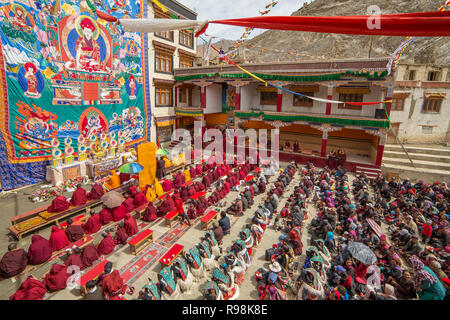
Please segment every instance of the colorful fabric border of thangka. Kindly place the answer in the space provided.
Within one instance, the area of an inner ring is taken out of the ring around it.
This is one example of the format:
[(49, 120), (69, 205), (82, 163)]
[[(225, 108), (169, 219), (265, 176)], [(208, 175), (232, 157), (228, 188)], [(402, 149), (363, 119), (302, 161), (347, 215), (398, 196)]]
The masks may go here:
[(177, 116), (185, 116), (198, 117), (202, 117), (203, 115), (203, 109), (199, 108), (198, 109), (194, 108), (182, 108), (178, 107), (175, 112)]
[(147, 16), (147, 2), (143, 0), (119, 1), (112, 2), (59, 0), (55, 2), (40, 0), (31, 2), (23, 1), (1, 2), (0, 23), (1, 49), (0, 56), (0, 93), (3, 97), (0, 114), (0, 179), (4, 190), (11, 189), (42, 181), (45, 177), (46, 168), (52, 155), (51, 141), (56, 138), (64, 149), (64, 140), (69, 137), (75, 156), (79, 150), (77, 141), (80, 136), (85, 138), (102, 133), (110, 134), (122, 131), (127, 146), (140, 143), (149, 137), (149, 101), (148, 83), (144, 70), (148, 70), (147, 44), (145, 40), (148, 36), (124, 31), (119, 23), (112, 23), (100, 18), (100, 11), (117, 18), (133, 18)]
[(306, 115), (281, 115), (271, 114), (264, 112), (239, 112), (235, 111), (235, 117), (247, 119), (253, 118), (257, 119), (261, 117), (263, 120), (272, 121), (290, 122), (301, 121), (311, 123), (323, 123), (335, 125), (344, 125), (366, 127), (386, 128), (389, 129), (390, 127), (390, 122), (387, 120), (365, 120), (361, 119), (341, 118), (335, 118), (325, 117)]

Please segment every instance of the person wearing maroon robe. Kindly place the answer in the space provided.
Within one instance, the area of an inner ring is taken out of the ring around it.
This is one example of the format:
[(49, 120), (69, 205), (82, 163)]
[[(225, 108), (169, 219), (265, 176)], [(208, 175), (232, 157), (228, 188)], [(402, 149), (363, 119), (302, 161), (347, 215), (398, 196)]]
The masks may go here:
[(80, 183), (79, 185), (78, 183), (77, 188), (73, 193), (70, 202), (71, 205), (76, 207), (77, 206), (83, 205), (86, 204), (87, 200), (87, 194), (85, 189), (83, 188), (82, 187)]
[(224, 195), (227, 195), (231, 190), (230, 184), (227, 179), (226, 182), (224, 184), (225, 193), (227, 193)]
[(119, 175), (121, 185), (122, 184), (130, 180), (131, 179), (131, 175), (129, 174), (123, 173), (120, 173)]
[(101, 211), (99, 213), (100, 221), (102, 225), (106, 225), (107, 224), (113, 220), (112, 212), (111, 209), (110, 209), (104, 205)]
[(178, 190), (178, 189), (177, 189), (173, 192), (172, 197), (174, 200), (174, 201), (178, 201), (176, 200), (181, 199), (181, 196), (179, 191)]
[(195, 204), (191, 204), (187, 211), (187, 216), (188, 214), (189, 219), (195, 219), (196, 217), (196, 211), (194, 205)]
[(127, 214), (124, 219), (124, 228), (126, 232), (129, 237), (134, 235), (138, 233), (138, 228), (137, 224), (136, 219), (129, 214)]
[(202, 168), (200, 164), (197, 164), (195, 168), (196, 176), (198, 176), (202, 174)]
[(105, 271), (101, 278), (102, 288), (105, 298), (112, 299), (120, 294), (124, 294), (127, 286), (124, 282), (118, 270), (113, 270), (111, 261), (105, 265)]
[(113, 239), (110, 235), (109, 233), (103, 232), (102, 237), (103, 235), (103, 238), (97, 247), (97, 251), (99, 255), (107, 255), (113, 252), (115, 247), (115, 243)]
[(62, 249), (69, 245), (70, 243), (68, 239), (67, 235), (65, 231), (56, 226), (52, 226), (51, 232), (49, 240), (53, 251), (57, 251)]
[(28, 250), (28, 263), (32, 265), (38, 265), (43, 263), (47, 261), (52, 255), (52, 248), (49, 240), (46, 239), (39, 235), (33, 235), (31, 240), (31, 244)]
[(175, 205), (176, 203), (176, 208), (177, 212), (182, 213), (184, 213), (183, 202), (184, 201), (180, 198), (181, 199), (176, 200)]
[(87, 194), (87, 199), (90, 200), (99, 200), (104, 194), (104, 190), (101, 184), (95, 183), (92, 187), (91, 191)]
[(67, 267), (72, 266), (70, 265), (77, 266), (81, 269), (79, 270), (83, 270), (84, 268), (83, 262), (81, 256), (82, 251), (80, 248), (76, 247), (72, 249), (72, 254), (65, 260), (64, 265)]
[(264, 181), (262, 180), (260, 180), (258, 187), (258, 188), (260, 192), (261, 193), (265, 193), (266, 189), (266, 185)]
[(204, 183), (205, 189), (208, 189), (210, 187), (211, 183), (211, 181), (208, 175), (205, 175), (202, 180), (203, 185)]
[(42, 300), (47, 290), (44, 284), (36, 278), (34, 276), (30, 275), (20, 286), (18, 290), (14, 294), (10, 296), (9, 300)]
[(138, 208), (142, 206), (147, 203), (147, 199), (145, 194), (139, 189), (138, 188), (136, 196), (134, 197), (134, 201), (133, 201), (135, 209), (136, 208)]
[(207, 188), (203, 182), (201, 180), (199, 183), (198, 181), (199, 191), (199, 192), (204, 191), (207, 189)]
[(188, 199), (189, 199), (188, 189), (186, 187), (182, 187), (180, 191), (180, 197), (183, 201), (183, 202), (187, 200)]
[(85, 233), (88, 234), (92, 234), (97, 232), (101, 229), (102, 225), (101, 219), (99, 214), (97, 214), (94, 212), (92, 212), (91, 215), (85, 224), (83, 224), (82, 229), (83, 227)]
[(128, 211), (124, 205), (124, 203), (123, 203), (118, 207), (116, 207), (112, 209), (112, 217), (114, 222), (116, 222), (122, 220), (125, 216)]
[(124, 227), (124, 222), (122, 221), (121, 220), (118, 224), (115, 234), (115, 236), (114, 240), (116, 245), (119, 244), (126, 244), (129, 237), (125, 228)]
[(248, 185), (248, 186), (252, 196), (253, 199), (255, 194), (254, 191), (254, 190), (251, 184)]
[(8, 247), (8, 252), (4, 254), (0, 262), (0, 278), (7, 278), (12, 277), (19, 274), (24, 271), (27, 265), (27, 252), (23, 249), (17, 249), (16, 243), (11, 243)]
[(75, 242), (82, 238), (84, 235), (85, 234), (84, 231), (83, 227), (80, 225), (74, 225), (72, 219), (68, 218), (67, 223), (68, 226), (65, 231), (68, 239), (71, 242)]
[(168, 179), (166, 179), (162, 184), (163, 191), (166, 192), (167, 192), (173, 189), (172, 182)]
[(131, 212), (135, 209), (134, 205), (134, 201), (132, 197), (131, 196), (127, 196), (126, 200), (122, 203), (124, 206), (127, 212), (127, 213)]
[(175, 178), (173, 182), (173, 183), (174, 188), (178, 188), (177, 189), (181, 187), (184, 183), (183, 179), (184, 175), (179, 172), (178, 173)]
[(70, 202), (63, 196), (59, 194), (57, 194), (57, 197), (53, 200), (51, 204), (47, 209), (48, 212), (51, 213), (55, 213), (64, 211), (70, 208)]
[[(195, 186), (191, 186), (190, 188), (189, 186), (187, 193), (188, 191), (188, 199), (192, 197), (196, 192)], [(196, 186), (198, 186), (197, 183)]]
[(176, 209), (174, 201), (171, 196), (167, 196), (166, 198), (161, 204), (158, 209), (158, 217), (159, 217), (163, 216), (172, 211), (175, 211)]
[(129, 193), (131, 196), (132, 197), (133, 197), (138, 193), (137, 188), (136, 186), (130, 186), (129, 189)]
[(91, 245), (87, 245), (86, 248), (85, 246), (81, 255), (81, 259), (83, 264), (83, 269), (89, 267), (93, 265), (93, 263), (99, 259), (99, 255), (97, 250), (95, 246)]
[(147, 207), (142, 217), (143, 222), (144, 221), (151, 222), (157, 219), (156, 209), (153, 204), (153, 202), (149, 202)]
[(190, 175), (192, 180), (193, 179), (196, 177), (197, 173), (194, 167), (192, 165), (189, 169)]
[(64, 265), (59, 264), (55, 264), (51, 267), (50, 271), (44, 276), (43, 283), (46, 287), (49, 292), (52, 292), (64, 289), (67, 285), (67, 280), (70, 276), (71, 274), (67, 272), (67, 267)]
[(245, 168), (241, 168), (241, 170), (239, 172), (239, 180), (244, 180), (246, 175), (243, 169)]

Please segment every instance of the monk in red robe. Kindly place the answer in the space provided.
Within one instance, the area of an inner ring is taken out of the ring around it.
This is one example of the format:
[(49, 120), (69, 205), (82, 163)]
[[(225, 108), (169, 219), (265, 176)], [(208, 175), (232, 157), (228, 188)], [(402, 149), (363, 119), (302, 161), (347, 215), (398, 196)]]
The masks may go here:
[(121, 185), (122, 184), (130, 180), (131, 179), (131, 175), (129, 174), (123, 173), (120, 173), (119, 175)]
[(124, 220), (124, 227), (126, 232), (129, 237), (134, 235), (138, 233), (138, 226), (135, 218), (133, 217), (128, 213), (125, 217)]
[(125, 216), (128, 211), (127, 210), (123, 203), (118, 207), (116, 207), (112, 209), (112, 215), (113, 221), (117, 222), (118, 221), (122, 220)]
[(196, 192), (195, 187), (192, 186), (188, 188), (188, 199), (192, 197)]
[(176, 175), (174, 180), (173, 183), (174, 188), (180, 188), (185, 182), (185, 176), (179, 171)]
[(79, 184), (78, 183), (77, 188), (73, 193), (70, 202), (72, 206), (78, 206), (86, 204), (87, 200), (87, 195), (86, 190), (81, 186), (83, 185)]
[(145, 211), (143, 215), (142, 216), (142, 220), (147, 222), (151, 222), (157, 219), (156, 209), (153, 204), (153, 202), (149, 202)]
[(30, 275), (20, 286), (18, 290), (8, 299), (13, 300), (42, 300), (47, 290), (44, 284), (36, 278), (34, 276)]
[(71, 274), (67, 272), (67, 267), (64, 265), (58, 264), (54, 264), (48, 273), (44, 276), (43, 283), (50, 292), (52, 292), (64, 289), (67, 285), (67, 280), (70, 276)]
[(87, 199), (90, 200), (96, 200), (101, 199), (101, 198), (104, 194), (104, 190), (101, 184), (95, 183), (92, 187), (91, 191), (87, 194)]
[(105, 270), (104, 274), (101, 278), (102, 287), (105, 298), (112, 299), (120, 294), (124, 294), (127, 286), (124, 282), (118, 270), (113, 270), (111, 261), (105, 265)]
[(69, 209), (70, 205), (70, 202), (67, 201), (66, 197), (63, 196), (59, 193), (57, 193), (55, 198), (47, 209), (48, 212), (53, 213), (61, 212), (66, 210)]
[(113, 239), (110, 235), (109, 233), (103, 232), (102, 234), (103, 238), (97, 247), (97, 251), (99, 255), (107, 255), (113, 252), (114, 251), (115, 243)]
[(78, 266), (82, 271), (84, 268), (83, 262), (81, 256), (82, 251), (80, 248), (76, 247), (72, 249), (72, 254), (65, 260), (64, 264), (66, 267), (73, 266)]
[(141, 207), (142, 206), (147, 203), (147, 199), (145, 194), (144, 194), (138, 187), (136, 196), (134, 198), (134, 207), (137, 208)]
[(122, 203), (124, 206), (127, 212), (128, 213), (134, 210), (135, 209), (134, 204), (134, 200), (131, 196), (127, 196), (127, 197), (123, 203)]
[(158, 217), (164, 216), (165, 215), (171, 211), (175, 211), (176, 208), (173, 200), (171, 196), (167, 196), (166, 198), (161, 204), (158, 209)]
[(202, 174), (202, 168), (200, 164), (197, 164), (195, 168), (196, 174), (196, 176), (198, 176)]
[(197, 173), (194, 167), (195, 166), (190, 166), (189, 170), (191, 178), (192, 179), (194, 179), (197, 175)]
[(84, 247), (81, 257), (83, 265), (83, 269), (89, 267), (93, 265), (93, 263), (99, 259), (99, 255), (95, 246), (91, 245), (86, 245), (88, 246)]
[(180, 197), (183, 201), (187, 201), (185, 200), (189, 199), (188, 189), (187, 188), (183, 186), (180, 191)]
[(124, 221), (120, 221), (117, 226), (117, 229), (116, 229), (114, 241), (116, 245), (121, 244), (125, 245), (126, 244), (129, 237), (125, 228), (124, 227)]
[(47, 261), (52, 255), (52, 248), (49, 240), (46, 239), (39, 235), (33, 235), (31, 240), (31, 244), (28, 250), (28, 263), (32, 265), (36, 265), (41, 264)]
[(67, 224), (68, 226), (65, 231), (68, 239), (70, 242), (74, 242), (77, 241), (83, 237), (85, 233), (83, 227), (80, 225), (75, 225), (73, 224), (73, 220), (69, 218), (67, 221)]
[(66, 234), (65, 231), (56, 226), (52, 226), (51, 233), (49, 241), (53, 251), (57, 251), (69, 245), (70, 243)]
[(92, 234), (97, 232), (101, 229), (102, 225), (101, 219), (99, 215), (94, 212), (92, 212), (91, 215), (87, 221), (82, 227), (83, 228), (85, 233), (88, 234)]
[(168, 179), (166, 179), (162, 184), (163, 191), (166, 192), (170, 191), (173, 187), (172, 182)]
[(100, 221), (102, 225), (106, 225), (107, 224), (113, 220), (112, 211), (111, 209), (104, 205), (101, 211), (99, 213)]
[(188, 214), (189, 219), (195, 219), (197, 217), (195, 208), (194, 204), (190, 204), (190, 205), (187, 211), (187, 216)]
[(4, 254), (0, 262), (0, 278), (7, 278), (12, 277), (19, 274), (24, 271), (27, 265), (27, 252), (23, 249), (18, 249), (16, 243), (11, 243), (8, 247), (8, 252)]
[(175, 202), (176, 206), (176, 208), (177, 212), (182, 213), (184, 213), (183, 202), (183, 201), (181, 198), (179, 199)]
[(211, 183), (211, 181), (208, 175), (205, 175), (202, 180), (203, 186), (204, 184), (205, 189), (208, 189), (210, 187)]
[(226, 194), (227, 194), (231, 191), (231, 187), (229, 182), (228, 181), (227, 179), (226, 182), (224, 184), (224, 189)]

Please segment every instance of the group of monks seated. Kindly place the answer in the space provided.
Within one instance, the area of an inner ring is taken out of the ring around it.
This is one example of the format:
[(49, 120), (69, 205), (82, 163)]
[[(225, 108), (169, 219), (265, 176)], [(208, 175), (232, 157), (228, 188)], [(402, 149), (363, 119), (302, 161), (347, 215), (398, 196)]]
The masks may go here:
[(253, 205), (254, 201), (254, 196), (258, 194), (266, 192), (266, 181), (265, 177), (261, 174), (260, 176), (259, 183), (257, 183), (257, 179), (255, 178), (247, 182), (244, 190), (239, 194), (237, 198), (227, 210), (227, 214), (238, 216), (242, 216), (245, 211)]
[(286, 140), (284, 145), (280, 146), (280, 149), (284, 151), (288, 151), (298, 153), (300, 150), (299, 145), (297, 141), (294, 141), (293, 146), (291, 149), (291, 144), (289, 140)]

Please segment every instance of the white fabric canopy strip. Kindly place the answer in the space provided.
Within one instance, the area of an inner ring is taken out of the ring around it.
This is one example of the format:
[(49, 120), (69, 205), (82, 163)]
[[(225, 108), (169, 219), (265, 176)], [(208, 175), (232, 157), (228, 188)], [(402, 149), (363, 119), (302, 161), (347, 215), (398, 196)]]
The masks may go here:
[(184, 29), (188, 29), (192, 28), (195, 30), (199, 30), (208, 23), (208, 20), (201, 21), (195, 20), (186, 20), (164, 19), (120, 19), (120, 23), (126, 31), (131, 32), (146, 33), (161, 32)]

